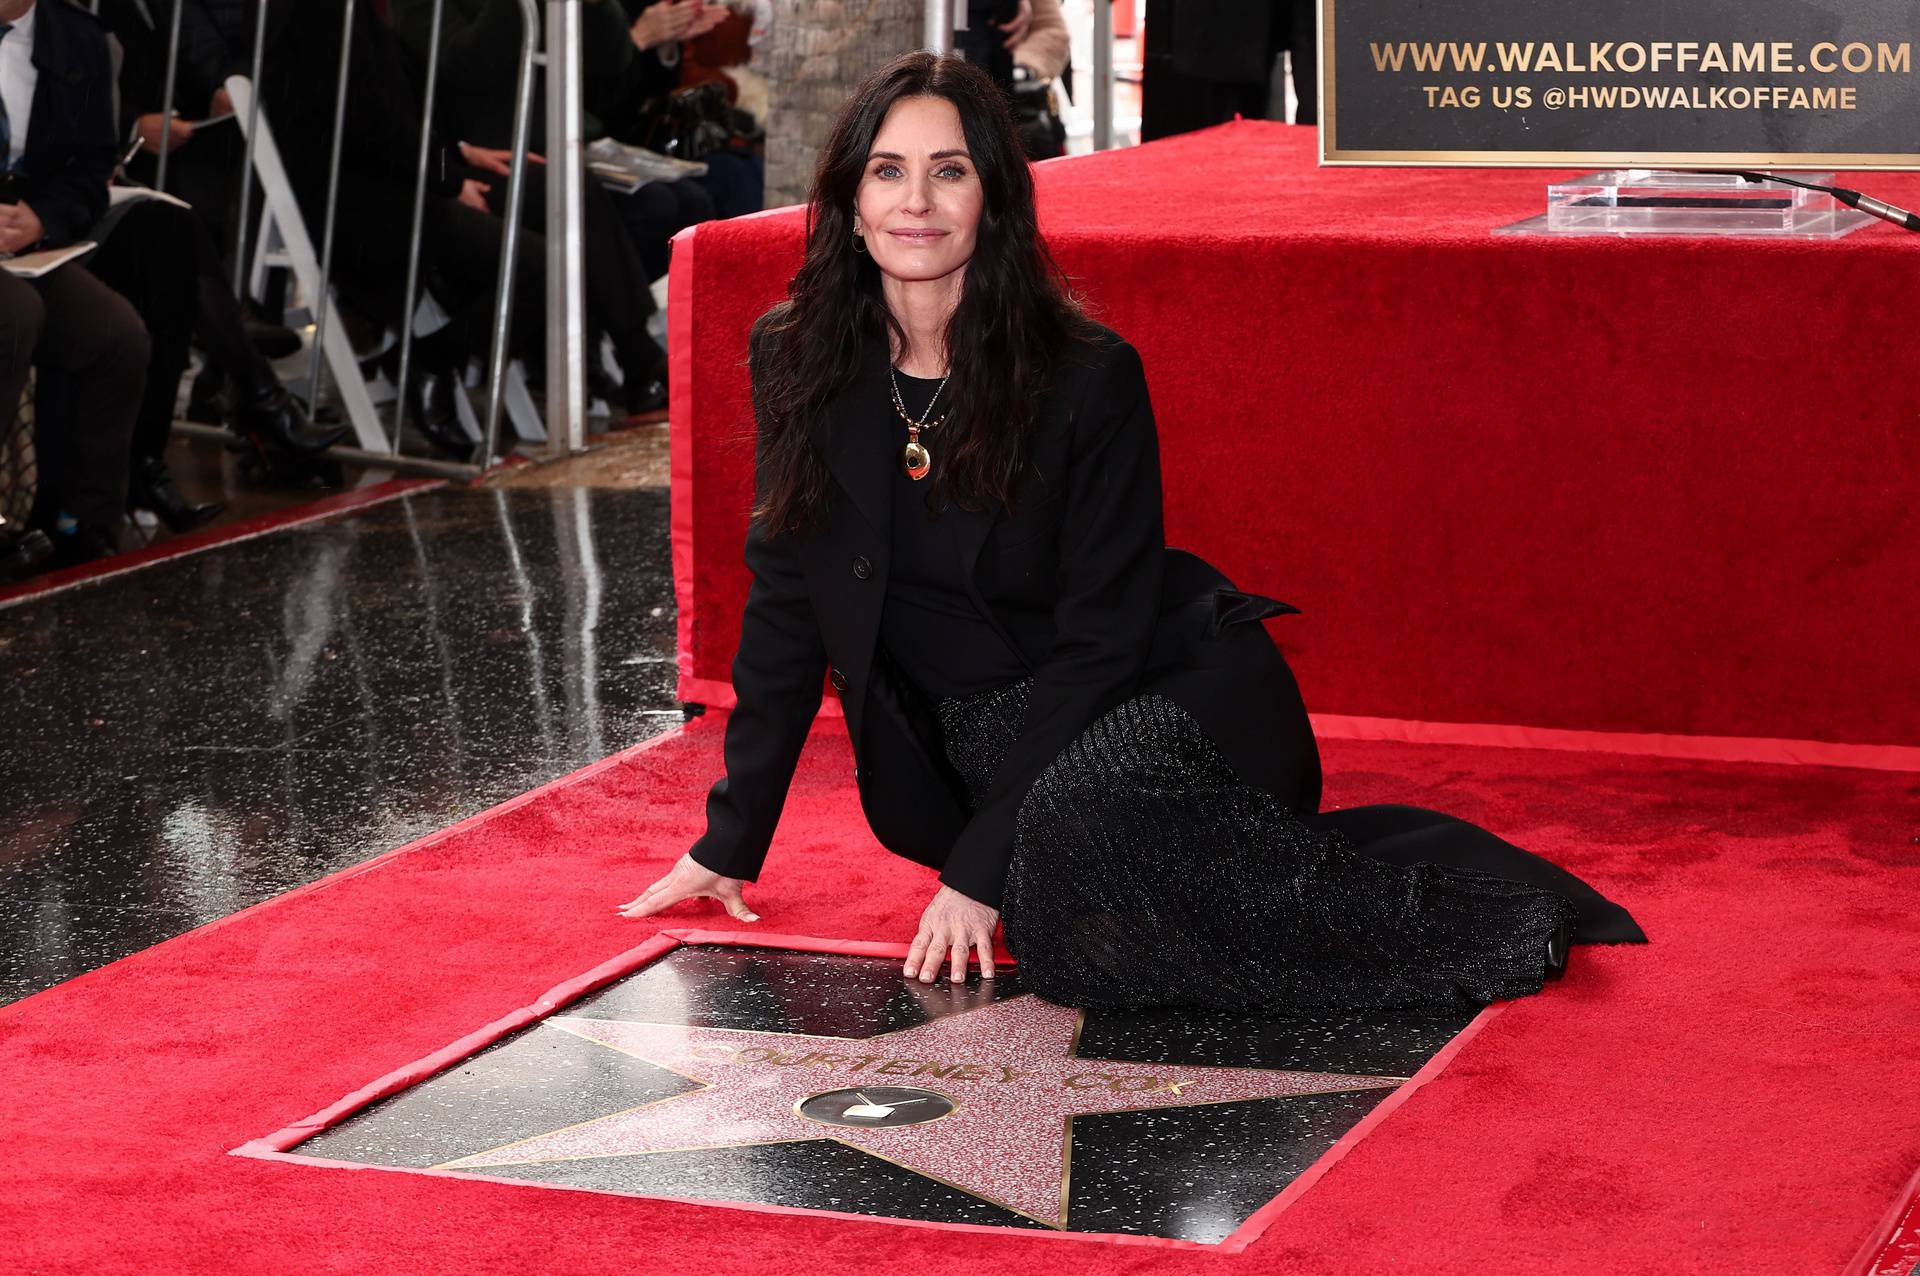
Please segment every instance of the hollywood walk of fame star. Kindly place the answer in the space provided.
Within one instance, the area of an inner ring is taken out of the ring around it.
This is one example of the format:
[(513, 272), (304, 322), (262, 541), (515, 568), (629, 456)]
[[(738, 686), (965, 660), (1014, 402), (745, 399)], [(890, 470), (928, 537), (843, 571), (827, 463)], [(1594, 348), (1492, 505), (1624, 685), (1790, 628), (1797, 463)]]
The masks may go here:
[(1066, 1228), (1073, 1116), (1396, 1087), (1405, 1078), (1285, 1070), (1092, 1060), (1076, 1056), (1082, 1013), (1024, 994), (866, 1039), (556, 1016), (545, 1023), (701, 1082), (702, 1088), (446, 1162), (437, 1169), (458, 1170), (831, 1138), (1055, 1228)]

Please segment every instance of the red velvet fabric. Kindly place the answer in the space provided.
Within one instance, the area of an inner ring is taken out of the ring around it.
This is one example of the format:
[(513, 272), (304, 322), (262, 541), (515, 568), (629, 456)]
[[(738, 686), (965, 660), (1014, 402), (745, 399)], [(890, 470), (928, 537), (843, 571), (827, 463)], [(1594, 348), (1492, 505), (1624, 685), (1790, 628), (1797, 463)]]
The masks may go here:
[[(1311, 129), (1246, 120), (1146, 146), (1037, 166), (1043, 230), (1098, 315), (1141, 349), (1161, 432), (1169, 541), (1210, 557), (1241, 584), (1301, 606), (1305, 614), (1271, 622), (1315, 712), (1388, 718), (1873, 744), (1920, 745), (1920, 666), (1910, 616), (1920, 572), (1920, 380), (1913, 377), (1911, 302), (1920, 238), (1879, 222), (1835, 243), (1501, 238), (1489, 230), (1543, 210), (1546, 172), (1316, 168)], [(691, 338), (674, 347), (672, 419), (684, 698), (722, 702), (747, 581), (740, 554), (750, 493), (751, 426), (744, 361), (748, 323), (782, 294), (801, 252), (801, 211), (782, 210), (685, 232), (676, 245), (670, 312)], [(1920, 206), (1920, 177), (1874, 173), (1856, 182), (1898, 203)]]
[[(1012, 1234), (985, 1236), (372, 1171), (321, 1170), (228, 1154), (441, 1047), (667, 928), (742, 929), (712, 907), (687, 904), (640, 923), (613, 911), (671, 864), (699, 830), (703, 791), (720, 769), (721, 714), (386, 857), (0, 1010), (0, 1270), (31, 1272), (692, 1272), (762, 1276), (855, 1268), (1023, 1276), (1036, 1272), (1272, 1273), (1414, 1271), (1425, 1273), (1834, 1273), (1873, 1239), (1920, 1156), (1920, 989), (1910, 957), (1920, 943), (1920, 883), (1911, 867), (1920, 776), (1835, 768), (1683, 763), (1600, 754), (1336, 741), (1327, 746), (1330, 803), (1420, 796), (1559, 860), (1631, 906), (1653, 939), (1648, 946), (1576, 949), (1566, 980), (1510, 1006), (1236, 1258)], [(773, 932), (897, 942), (909, 938), (934, 877), (875, 847), (859, 816), (842, 724), (824, 721), (807, 747), (765, 878), (747, 896)]]

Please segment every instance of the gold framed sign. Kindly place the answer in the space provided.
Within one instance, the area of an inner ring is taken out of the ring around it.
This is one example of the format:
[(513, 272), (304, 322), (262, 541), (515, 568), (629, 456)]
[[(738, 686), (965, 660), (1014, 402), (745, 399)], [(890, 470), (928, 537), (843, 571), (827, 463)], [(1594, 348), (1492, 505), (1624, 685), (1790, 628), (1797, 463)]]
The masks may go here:
[(1835, 169), (1920, 169), (1920, 5), (1908, 0), (1643, 0), (1594, 0), (1545, 6), (1530, 0), (1319, 0), (1320, 161), (1332, 165), (1364, 165)]

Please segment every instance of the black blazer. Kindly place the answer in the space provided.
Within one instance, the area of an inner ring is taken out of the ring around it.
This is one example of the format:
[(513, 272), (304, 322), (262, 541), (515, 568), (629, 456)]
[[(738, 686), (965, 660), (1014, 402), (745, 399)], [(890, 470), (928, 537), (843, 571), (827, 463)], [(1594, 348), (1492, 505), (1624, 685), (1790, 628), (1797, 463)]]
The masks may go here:
[(107, 187), (118, 155), (113, 103), (114, 82), (104, 30), (93, 17), (62, 0), (41, 0), (36, 4), (32, 60), (38, 73), (24, 151), (15, 172), (13, 193), (39, 217), (45, 231), (41, 246), (57, 247), (83, 238), (108, 207)]
[[(1057, 369), (1036, 420), (1028, 470), (1016, 492), (1015, 512), (950, 510), (972, 601), (1034, 675), (1024, 727), (1009, 747), (990, 791), (971, 812), (940, 746), (930, 709), (878, 653), (877, 635), (888, 578), (893, 450), (872, 437), (890, 413), (887, 341), (879, 335), (864, 342), (860, 374), (825, 412), (816, 437), (833, 478), (825, 527), (796, 538), (749, 528), (744, 557), (753, 574), (731, 676), (737, 697), (723, 740), (726, 774), (709, 792), (706, 831), (690, 851), (697, 862), (726, 876), (753, 879), (760, 870), (827, 674), (842, 698), (863, 812), (883, 846), (938, 869), (944, 884), (998, 907), (1012, 849), (1015, 814), (1029, 787), (1054, 756), (1108, 708), (1140, 690), (1162, 689), (1195, 711), (1246, 777), (1307, 812), (1318, 808), (1319, 761), (1294, 681), (1261, 625), (1233, 624), (1295, 608), (1240, 591), (1203, 561), (1164, 547), (1157, 435), (1141, 360), (1131, 345), (1103, 326)], [(765, 338), (763, 315), (750, 336), (750, 366), (757, 366)]]

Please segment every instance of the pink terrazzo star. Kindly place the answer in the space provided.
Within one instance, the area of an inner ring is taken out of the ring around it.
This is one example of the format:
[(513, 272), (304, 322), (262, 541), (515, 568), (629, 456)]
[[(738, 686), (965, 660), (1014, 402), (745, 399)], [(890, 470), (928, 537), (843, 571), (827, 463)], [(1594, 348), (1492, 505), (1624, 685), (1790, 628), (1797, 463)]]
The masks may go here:
[[(1066, 1227), (1071, 1119), (1077, 1115), (1394, 1087), (1402, 1078), (1247, 1068), (1181, 1066), (1076, 1057), (1081, 1013), (1025, 994), (895, 1032), (859, 1039), (554, 1016), (544, 1022), (703, 1082), (703, 1088), (446, 1163), (439, 1169), (464, 1169), (831, 1138), (1054, 1227)], [(858, 1087), (904, 1087), (935, 1092), (954, 1101), (953, 1111), (924, 1123), (875, 1128), (823, 1123), (797, 1111), (811, 1096)]]

